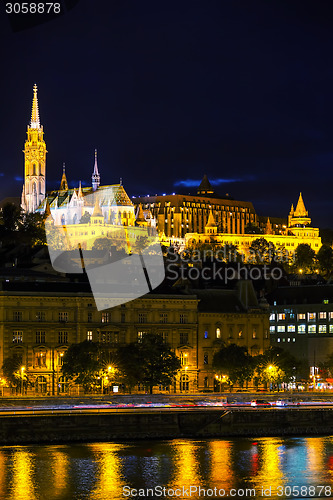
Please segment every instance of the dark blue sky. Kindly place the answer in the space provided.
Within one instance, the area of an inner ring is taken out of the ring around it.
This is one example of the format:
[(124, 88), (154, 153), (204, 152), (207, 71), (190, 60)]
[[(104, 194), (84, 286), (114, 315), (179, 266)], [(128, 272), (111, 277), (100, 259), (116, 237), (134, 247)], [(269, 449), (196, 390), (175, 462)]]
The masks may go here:
[(285, 216), (302, 190), (305, 203), (316, 225), (333, 227), (332, 183), (333, 141), (332, 101), (333, 83), (333, 28), (332, 3), (325, 1), (195, 1), (80, 0), (75, 8), (57, 19), (23, 31), (13, 32), (3, 9), (0, 15), (1, 49), (1, 70), (0, 88), (2, 96), (0, 130), (2, 144), (0, 197), (21, 194), (23, 170), (23, 147), (27, 123), (30, 119), (33, 83), (38, 85), (41, 122), (44, 126), (47, 149), (47, 178), (48, 190), (59, 186), (64, 160), (70, 186), (78, 185), (79, 179), (90, 184), (95, 146), (98, 152), (102, 184), (119, 182), (120, 176), (130, 196), (178, 191), (191, 192), (204, 174), (217, 181), (216, 190), (222, 194), (228, 192), (237, 199), (251, 200), (260, 215)]

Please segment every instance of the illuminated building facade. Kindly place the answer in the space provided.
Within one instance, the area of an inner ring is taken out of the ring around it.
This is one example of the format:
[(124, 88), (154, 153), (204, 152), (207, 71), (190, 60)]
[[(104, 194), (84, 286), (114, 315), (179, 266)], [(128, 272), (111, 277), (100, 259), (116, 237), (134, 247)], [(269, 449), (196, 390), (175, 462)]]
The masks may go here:
[[(327, 356), (333, 351), (333, 285), (327, 285), (316, 286), (306, 285), (302, 286), (280, 287), (266, 297), (270, 305), (270, 339), (271, 345), (278, 346), (288, 351), (297, 358), (304, 362), (305, 367), (309, 367), (311, 375), (319, 375), (319, 366), (327, 360)], [(307, 369), (304, 374), (304, 379), (310, 375)], [(325, 379), (320, 382), (325, 384)]]
[[(268, 345), (268, 312), (266, 307), (261, 307), (256, 300), (253, 290), (244, 295), (244, 290), (213, 290), (206, 292), (195, 290), (186, 293), (182, 290), (148, 294), (140, 298), (117, 307), (99, 312), (96, 307), (88, 286), (84, 283), (56, 282), (17, 282), (9, 280), (2, 282), (0, 294), (0, 317), (1, 337), (0, 362), (2, 367), (4, 359), (16, 352), (22, 356), (25, 372), (31, 383), (28, 390), (31, 394), (77, 393), (77, 387), (72, 386), (62, 377), (61, 368), (64, 353), (70, 344), (86, 340), (106, 343), (112, 349), (131, 342), (140, 342), (146, 333), (157, 333), (169, 344), (181, 361), (181, 366), (173, 385), (167, 388), (171, 393), (213, 391), (215, 376), (212, 364), (213, 354), (224, 343), (234, 343), (248, 347), (250, 354), (261, 353)], [(165, 390), (161, 387), (154, 387), (157, 392)], [(137, 391), (143, 391), (143, 387), (137, 387)]]
[(24, 156), (25, 160), (24, 173), (24, 177), (25, 181), (23, 187), (21, 201), (21, 205), (24, 210), (28, 212), (32, 212), (36, 211), (42, 201), (44, 200), (46, 191), (46, 180), (45, 176), (46, 162), (46, 145), (43, 136), (44, 135), (43, 128), (40, 124), (37, 91), (37, 85), (33, 86), (33, 98), (31, 118), (30, 124), (27, 129), (27, 137), (24, 148)]
[(253, 241), (259, 238), (263, 238), (268, 242), (272, 243), (276, 249), (285, 248), (291, 255), (296, 249), (299, 244), (307, 244), (317, 253), (322, 245), (318, 228), (310, 227), (311, 221), (305, 208), (301, 192), (296, 209), (295, 211), (292, 206), (288, 219), (288, 227), (276, 235), (269, 218), (267, 219), (266, 226), (264, 233), (256, 234), (238, 234), (222, 233), (218, 231), (218, 225), (215, 219), (212, 211), (211, 211), (203, 234), (197, 233), (189, 233), (185, 235), (186, 246), (197, 246), (201, 244), (207, 244), (223, 246), (226, 245), (234, 245), (238, 247), (238, 251), (248, 257), (249, 253), (249, 249)]
[[(25, 143), (24, 154), (25, 160), (24, 183), (21, 201), (21, 206), (25, 211), (45, 213), (45, 211), (51, 214), (55, 225), (66, 225), (79, 224), (83, 215), (88, 223), (94, 211), (96, 198), (98, 200), (100, 209), (104, 218), (104, 224), (128, 226), (135, 225), (135, 215), (134, 206), (121, 183), (108, 186), (101, 186), (97, 160), (97, 153), (95, 149), (95, 158), (92, 176), (92, 186), (82, 188), (81, 184), (76, 188), (69, 189), (64, 166), (59, 189), (46, 193), (46, 146), (43, 136), (43, 128), (40, 124), (37, 90), (38, 86), (34, 85), (31, 119), (27, 132), (27, 139)], [(149, 225), (154, 225), (152, 220)]]
[(173, 241), (184, 237), (188, 233), (193, 233), (204, 234), (210, 212), (212, 212), (219, 232), (235, 234), (243, 234), (246, 226), (249, 224), (257, 224), (257, 217), (254, 208), (251, 202), (241, 201), (237, 201), (230, 198), (222, 198), (215, 193), (206, 175), (205, 175), (199, 187), (196, 195), (182, 195), (178, 194), (140, 197), (133, 200), (136, 206), (142, 205), (144, 210), (149, 210), (155, 219), (159, 234), (165, 236), (167, 240)]

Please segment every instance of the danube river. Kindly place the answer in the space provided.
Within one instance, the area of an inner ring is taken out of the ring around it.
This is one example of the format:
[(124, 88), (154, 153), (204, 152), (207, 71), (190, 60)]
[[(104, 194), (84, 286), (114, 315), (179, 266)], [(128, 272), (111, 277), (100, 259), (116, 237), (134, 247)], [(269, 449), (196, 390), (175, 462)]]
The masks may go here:
[(333, 498), (333, 437), (307, 437), (303, 438), (247, 438), (199, 440), (181, 439), (166, 441), (157, 441), (55, 445), (7, 446), (0, 448), (0, 499), (27, 500), (76, 499), (112, 500), (128, 498), (219, 498), (227, 496), (237, 498)]

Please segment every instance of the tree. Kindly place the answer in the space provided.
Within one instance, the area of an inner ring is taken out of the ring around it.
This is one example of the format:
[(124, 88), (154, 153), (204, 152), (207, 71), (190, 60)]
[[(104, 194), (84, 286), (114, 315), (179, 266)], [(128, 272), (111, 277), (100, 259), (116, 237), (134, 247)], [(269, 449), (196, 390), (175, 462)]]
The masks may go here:
[(10, 356), (4, 359), (2, 370), (5, 377), (10, 383), (10, 385), (17, 388), (21, 387), (22, 381), (23, 376), (23, 384), (26, 388), (28, 381), (28, 377), (25, 369), (24, 371), (21, 370), (22, 364), (22, 355), (15, 353)]
[(244, 231), (245, 234), (262, 234), (262, 230), (258, 227), (260, 226), (255, 225), (250, 222), (245, 226)]
[(269, 242), (264, 238), (256, 238), (252, 243), (249, 249), (250, 254), (247, 260), (251, 263), (256, 264), (260, 264), (271, 263), (271, 262), (275, 255), (275, 248), (273, 243)]
[(219, 351), (214, 354), (213, 359), (213, 368), (222, 375), (228, 375), (228, 379), (230, 384), (230, 391), (233, 384), (238, 383), (242, 386), (245, 381), (251, 380), (253, 373), (252, 357), (248, 353), (247, 348), (243, 346), (238, 346), (235, 344), (229, 344), (231, 345), (221, 347)]
[[(175, 354), (167, 343), (165, 343), (160, 335), (150, 334), (143, 334), (142, 342), (129, 344), (122, 350), (122, 368), (128, 379), (144, 385), (149, 387), (151, 395), (154, 386), (159, 385), (167, 386), (170, 385), (174, 377), (181, 366), (179, 358)], [(125, 352), (128, 356), (123, 356)]]
[(90, 222), (91, 216), (89, 212), (85, 211), (81, 218), (79, 222), (81, 224), (85, 224)]
[(255, 363), (255, 377), (258, 383), (270, 383), (273, 385), (279, 384), (283, 382), (288, 383), (294, 380), (298, 369), (300, 368), (301, 364), (295, 357), (288, 352), (278, 347), (271, 347), (264, 352), (264, 354), (256, 356), (254, 359)]
[(333, 250), (331, 246), (326, 245), (322, 245), (316, 256), (318, 261), (320, 271), (325, 275), (329, 275), (328, 276), (332, 274), (333, 266)]
[(82, 385), (85, 390), (91, 390), (97, 383), (100, 371), (103, 365), (101, 360), (99, 343), (87, 341), (79, 343), (70, 345), (64, 356), (63, 361), (62, 372), (64, 376), (73, 379), (74, 383)]
[(315, 253), (315, 252), (311, 247), (310, 245), (302, 243), (297, 246), (295, 253), (295, 262), (294, 266), (298, 269), (302, 269), (304, 271), (312, 271), (314, 263)]

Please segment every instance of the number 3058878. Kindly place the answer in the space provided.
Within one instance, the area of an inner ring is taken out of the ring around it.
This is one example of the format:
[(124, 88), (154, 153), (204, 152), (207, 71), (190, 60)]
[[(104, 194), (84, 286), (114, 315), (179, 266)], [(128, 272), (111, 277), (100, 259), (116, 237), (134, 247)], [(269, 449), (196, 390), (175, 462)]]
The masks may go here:
[(7, 2), (5, 5), (6, 9), (6, 13), (11, 14), (48, 14), (53, 13), (57, 14), (61, 13), (61, 3), (45, 2), (32, 3), (24, 2), (21, 3), (17, 2)]

